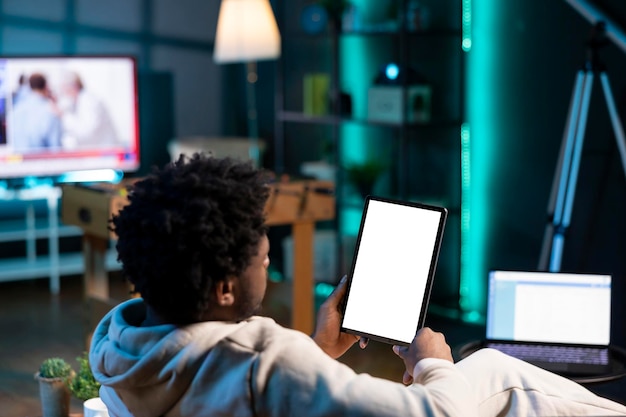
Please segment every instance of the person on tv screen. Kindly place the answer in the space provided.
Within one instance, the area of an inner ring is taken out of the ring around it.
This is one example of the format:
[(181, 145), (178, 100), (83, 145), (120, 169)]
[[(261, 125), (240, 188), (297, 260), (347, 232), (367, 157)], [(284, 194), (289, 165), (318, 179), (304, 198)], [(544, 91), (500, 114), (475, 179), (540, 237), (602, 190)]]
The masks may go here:
[(111, 117), (108, 110), (102, 101), (92, 93), (86, 89), (80, 76), (74, 72), (67, 72), (62, 79), (61, 94), (58, 107), (62, 118), (64, 133), (63, 143), (67, 148), (97, 147), (117, 144), (119, 140)]
[(18, 86), (13, 93), (12, 98), (14, 106), (29, 94), (31, 90), (30, 89), (29, 82), (28, 78), (26, 74), (20, 74), (18, 81)]
[(40, 73), (33, 73), (29, 78), (30, 93), (22, 97), (15, 105), (14, 110), (10, 118), (10, 142), (14, 150), (18, 152), (29, 152), (41, 150), (49, 150), (61, 148), (62, 127), (60, 118), (55, 111), (54, 106), (47, 83), (46, 77)]

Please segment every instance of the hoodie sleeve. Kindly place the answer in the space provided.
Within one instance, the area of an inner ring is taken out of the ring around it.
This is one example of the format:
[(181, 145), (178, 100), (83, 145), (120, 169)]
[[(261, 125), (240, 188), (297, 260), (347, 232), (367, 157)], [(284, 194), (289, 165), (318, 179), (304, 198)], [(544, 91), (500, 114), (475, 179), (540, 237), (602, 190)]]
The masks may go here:
[(414, 383), (408, 387), (398, 383), (364, 374), (357, 374), (347, 366), (329, 357), (311, 340), (303, 336), (296, 341), (276, 341), (260, 352), (251, 380), (252, 403), (257, 415), (278, 416), (290, 415), (307, 416), (324, 416), (331, 415), (354, 416), (464, 416), (471, 417), (477, 415), (477, 405), (467, 380), (452, 363), (445, 361), (433, 361), (425, 363)]

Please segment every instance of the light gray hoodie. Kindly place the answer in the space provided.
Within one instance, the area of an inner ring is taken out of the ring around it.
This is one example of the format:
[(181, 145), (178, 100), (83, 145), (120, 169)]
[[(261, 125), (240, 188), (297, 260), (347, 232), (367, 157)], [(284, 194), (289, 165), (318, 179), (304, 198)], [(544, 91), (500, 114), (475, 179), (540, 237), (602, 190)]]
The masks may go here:
[(325, 354), (310, 337), (300, 332), (282, 327), (269, 318), (256, 317), (240, 322), (205, 322), (179, 327), (171, 325), (139, 327), (145, 316), (145, 306), (142, 299), (132, 299), (121, 304), (106, 315), (97, 327), (93, 337), (89, 359), (96, 379), (102, 384), (100, 395), (107, 406), (111, 417), (246, 416), (402, 416), (475, 415), (477, 406), (465, 377), (449, 361), (429, 359), (417, 363), (415, 383), (408, 387), (398, 383), (364, 374), (357, 374), (347, 366)]

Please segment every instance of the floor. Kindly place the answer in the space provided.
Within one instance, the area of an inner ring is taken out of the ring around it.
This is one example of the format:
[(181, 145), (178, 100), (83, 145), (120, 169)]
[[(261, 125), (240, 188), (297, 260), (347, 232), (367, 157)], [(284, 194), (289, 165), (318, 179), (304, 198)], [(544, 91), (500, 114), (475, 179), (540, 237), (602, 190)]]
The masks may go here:
[[(38, 388), (34, 375), (41, 361), (47, 357), (60, 356), (77, 368), (76, 359), (85, 349), (89, 326), (87, 306), (82, 297), (82, 278), (78, 276), (69, 276), (62, 279), (61, 292), (57, 297), (49, 294), (47, 280), (35, 280), (0, 284), (0, 331), (2, 336), (0, 343), (0, 417), (36, 417), (41, 415)], [(363, 351), (354, 346), (341, 360), (356, 370), (399, 382), (404, 371), (402, 362), (394, 355), (389, 345), (373, 342)], [(461, 348), (469, 342), (478, 340), (484, 332), (483, 328), (431, 315), (426, 325), (445, 333), (448, 343), (452, 346), (454, 356), (458, 359)], [(288, 324), (290, 288), (288, 283), (270, 283), (265, 305), (267, 314), (283, 324)], [(589, 384), (588, 389), (626, 404), (626, 377), (610, 383)], [(119, 300), (126, 298), (128, 288), (118, 275), (111, 273), (109, 277), (112, 297)], [(82, 403), (72, 398), (71, 413), (82, 413)]]

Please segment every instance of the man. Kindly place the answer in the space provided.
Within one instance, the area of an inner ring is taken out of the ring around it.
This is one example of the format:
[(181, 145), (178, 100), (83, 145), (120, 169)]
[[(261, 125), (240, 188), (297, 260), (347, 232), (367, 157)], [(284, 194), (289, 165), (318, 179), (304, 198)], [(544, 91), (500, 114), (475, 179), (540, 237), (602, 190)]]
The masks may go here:
[(130, 203), (111, 221), (118, 238), (117, 246), (124, 273), (142, 297), (121, 304), (105, 316), (94, 332), (90, 352), (90, 363), (97, 380), (102, 384), (100, 394), (112, 417), (183, 416), (395, 416), (560, 415), (625, 415), (626, 407), (596, 396), (577, 384), (492, 350), (481, 350), (455, 365), (443, 335), (426, 328), (419, 331), (409, 348), (393, 347), (406, 366), (402, 384), (356, 372), (334, 359), (344, 354), (359, 338), (340, 332), (339, 304), (346, 291), (345, 277), (320, 309), (314, 336), (278, 326), (272, 319), (256, 316), (265, 294), (269, 247), (264, 220), (264, 206), (268, 196), (267, 177), (248, 164), (196, 155), (187, 160), (182, 157), (134, 185), (129, 195)]
[(24, 96), (15, 104), (14, 111), (10, 116), (9, 141), (15, 151), (22, 152), (28, 152), (46, 150), (60, 149), (61, 145), (62, 128), (60, 119), (54, 110), (54, 106), (50, 96), (45, 75), (38, 73), (34, 73), (29, 78), (30, 93)]
[(82, 80), (76, 72), (67, 72), (63, 77), (61, 87), (62, 97), (59, 103), (58, 110), (62, 116), (64, 132), (63, 144), (69, 148), (82, 147), (99, 147), (118, 144), (119, 139), (109, 112), (103, 102), (84, 87)]

